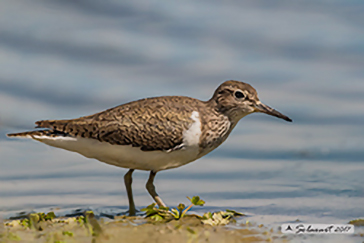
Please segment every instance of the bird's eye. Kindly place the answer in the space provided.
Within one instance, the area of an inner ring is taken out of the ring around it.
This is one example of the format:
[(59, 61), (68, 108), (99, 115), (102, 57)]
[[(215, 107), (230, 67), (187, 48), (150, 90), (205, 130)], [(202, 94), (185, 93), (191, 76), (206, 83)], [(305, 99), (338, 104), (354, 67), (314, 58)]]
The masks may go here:
[(239, 99), (242, 99), (246, 96), (240, 91), (236, 91), (234, 95), (235, 95), (235, 97)]

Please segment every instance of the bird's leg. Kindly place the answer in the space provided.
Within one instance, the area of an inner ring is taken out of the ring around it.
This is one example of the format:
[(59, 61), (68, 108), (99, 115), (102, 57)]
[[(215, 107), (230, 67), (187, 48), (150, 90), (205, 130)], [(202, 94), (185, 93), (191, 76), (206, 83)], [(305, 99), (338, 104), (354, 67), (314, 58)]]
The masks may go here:
[(134, 171), (134, 169), (130, 169), (126, 174), (125, 173), (124, 180), (127, 192), (129, 203), (129, 216), (135, 216), (136, 211), (134, 202), (133, 198), (132, 187), (132, 174)]
[(162, 200), (158, 195), (156, 192), (155, 187), (153, 183), (156, 173), (157, 172), (151, 171), (150, 174), (149, 178), (146, 185), (146, 189), (147, 189), (149, 193), (158, 205), (160, 207), (166, 207), (166, 206)]

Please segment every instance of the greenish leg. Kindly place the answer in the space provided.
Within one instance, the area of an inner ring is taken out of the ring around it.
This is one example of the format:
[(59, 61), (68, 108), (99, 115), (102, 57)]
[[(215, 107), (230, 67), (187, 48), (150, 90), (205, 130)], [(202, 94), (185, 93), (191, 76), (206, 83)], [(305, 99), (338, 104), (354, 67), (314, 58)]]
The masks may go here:
[(136, 212), (135, 206), (133, 198), (132, 187), (132, 174), (134, 171), (134, 169), (130, 169), (126, 174), (125, 173), (124, 180), (127, 192), (129, 203), (129, 216), (135, 216)]
[(162, 200), (156, 192), (154, 184), (153, 184), (155, 176), (156, 176), (156, 172), (152, 171), (151, 170), (149, 178), (146, 185), (146, 189), (147, 189), (149, 193), (158, 205), (160, 207), (166, 207), (166, 206)]

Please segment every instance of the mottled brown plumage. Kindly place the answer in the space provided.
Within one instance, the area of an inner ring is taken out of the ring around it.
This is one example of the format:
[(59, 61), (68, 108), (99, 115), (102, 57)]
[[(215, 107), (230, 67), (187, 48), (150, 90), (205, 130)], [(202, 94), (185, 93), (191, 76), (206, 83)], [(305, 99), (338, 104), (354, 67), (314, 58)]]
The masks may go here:
[(130, 215), (136, 214), (131, 187), (133, 169), (150, 170), (151, 172), (147, 185), (147, 189), (159, 206), (166, 206), (155, 191), (153, 181), (157, 171), (178, 167), (196, 160), (216, 148), (225, 141), (240, 119), (249, 114), (256, 112), (262, 112), (291, 122), (291, 119), (260, 102), (255, 89), (248, 84), (242, 82), (230, 80), (225, 82), (218, 87), (209, 101), (201, 101), (190, 97), (174, 96), (167, 96), (143, 99), (118, 106), (93, 115), (67, 120), (45, 120), (36, 122), (37, 128), (43, 128), (44, 130), (12, 134), (8, 134), (9, 137), (29, 137), (52, 146), (76, 152), (90, 158), (95, 158), (106, 163), (130, 169), (124, 178), (129, 200)]
[(164, 97), (148, 98), (121, 105), (93, 115), (70, 120), (47, 120), (35, 122), (38, 128), (49, 128), (54, 130), (63, 132), (72, 136), (95, 139), (115, 145), (131, 145), (134, 147), (140, 147), (142, 151), (165, 150), (172, 150), (182, 144), (182, 134), (185, 129), (186, 131), (193, 121), (190, 117), (194, 109), (202, 107), (203, 102), (188, 97), (170, 96)]
[(93, 115), (70, 120), (45, 120), (36, 122), (37, 128), (49, 128), (57, 134), (62, 133), (71, 136), (95, 139), (115, 145), (131, 145), (134, 147), (139, 147), (144, 151), (151, 151), (156, 150), (169, 151), (183, 148), (183, 131), (187, 130), (193, 122), (191, 115), (193, 111), (198, 111), (201, 115), (202, 130), (201, 143), (201, 149), (208, 147), (212, 147), (216, 143), (220, 144), (227, 138), (223, 136), (229, 132), (230, 122), (227, 116), (220, 114), (214, 103), (213, 99), (207, 102), (187, 97), (175, 96), (166, 96), (164, 97), (148, 98), (121, 105)]

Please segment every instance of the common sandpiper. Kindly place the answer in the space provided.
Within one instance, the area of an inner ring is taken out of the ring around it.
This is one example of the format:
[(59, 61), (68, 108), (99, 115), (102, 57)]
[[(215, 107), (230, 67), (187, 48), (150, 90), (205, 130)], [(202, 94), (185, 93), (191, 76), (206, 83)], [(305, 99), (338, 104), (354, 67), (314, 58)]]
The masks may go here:
[(136, 170), (143, 170), (150, 171), (150, 175), (146, 185), (148, 192), (159, 206), (166, 206), (155, 190), (153, 182), (157, 172), (182, 166), (187, 164), (209, 153), (224, 142), (241, 118), (252, 113), (259, 112), (274, 116), (292, 122), (290, 118), (262, 103), (257, 96), (257, 91), (249, 84), (238, 81), (231, 80), (223, 83), (216, 89), (211, 99), (205, 101), (183, 96), (166, 96), (142, 99), (128, 103), (91, 115), (69, 120), (42, 120), (35, 123), (40, 130), (9, 134), (8, 137), (28, 137), (51, 146), (79, 153), (88, 158), (93, 158), (108, 164), (129, 169), (124, 178), (129, 204), (129, 215), (135, 215), (136, 211), (132, 190), (132, 173)]

